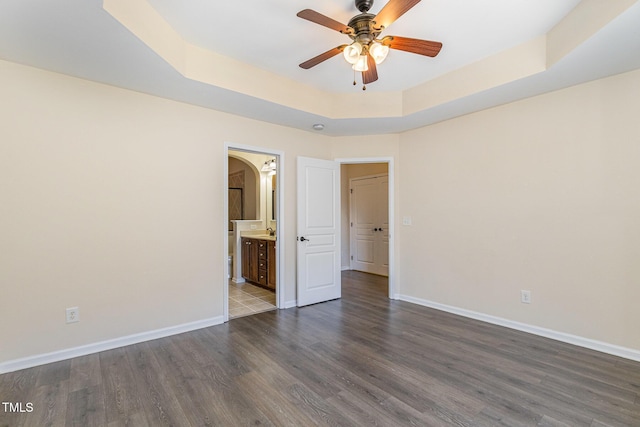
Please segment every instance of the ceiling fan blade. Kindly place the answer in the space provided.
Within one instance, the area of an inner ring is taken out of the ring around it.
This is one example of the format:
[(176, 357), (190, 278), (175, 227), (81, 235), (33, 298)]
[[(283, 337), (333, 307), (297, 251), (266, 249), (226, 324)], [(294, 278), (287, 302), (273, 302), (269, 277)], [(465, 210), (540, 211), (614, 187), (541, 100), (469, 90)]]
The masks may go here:
[(377, 69), (375, 61), (371, 55), (367, 53), (367, 62), (368, 70), (363, 72), (362, 71), (363, 84), (368, 84), (374, 82), (378, 79)]
[(437, 56), (442, 47), (442, 43), (438, 42), (395, 36), (387, 36), (382, 39), (382, 44), (388, 46), (393, 49), (406, 51), (407, 52), (433, 57)]
[(345, 34), (350, 34), (354, 32), (350, 27), (320, 13), (310, 9), (305, 9), (296, 14), (299, 17), (315, 23)]
[(307, 69), (311, 68), (320, 63), (337, 55), (342, 52), (347, 45), (343, 45), (336, 47), (327, 51), (298, 65), (303, 69)]
[(376, 29), (387, 28), (397, 19), (422, 0), (389, 0), (387, 4), (383, 7), (374, 19), (374, 25)]

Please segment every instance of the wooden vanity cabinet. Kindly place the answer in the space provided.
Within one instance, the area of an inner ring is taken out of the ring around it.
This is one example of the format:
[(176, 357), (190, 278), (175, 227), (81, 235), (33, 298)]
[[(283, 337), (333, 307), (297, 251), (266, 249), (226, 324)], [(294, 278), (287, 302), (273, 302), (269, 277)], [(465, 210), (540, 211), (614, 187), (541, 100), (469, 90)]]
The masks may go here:
[(255, 284), (275, 290), (275, 241), (246, 237), (241, 237), (242, 255), (242, 275), (246, 280)]
[(276, 289), (276, 241), (267, 241), (267, 287), (274, 290)]
[(242, 251), (241, 249), (242, 264), (242, 276), (248, 281), (253, 282), (257, 282), (258, 276), (258, 248), (256, 239), (244, 238), (241, 239)]

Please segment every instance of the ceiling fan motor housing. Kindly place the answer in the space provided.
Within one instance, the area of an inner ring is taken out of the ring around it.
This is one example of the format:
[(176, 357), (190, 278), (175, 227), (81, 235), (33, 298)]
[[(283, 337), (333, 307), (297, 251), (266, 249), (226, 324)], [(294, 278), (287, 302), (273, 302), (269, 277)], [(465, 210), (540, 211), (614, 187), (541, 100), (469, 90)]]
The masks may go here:
[(377, 36), (380, 32), (373, 32), (371, 24), (376, 15), (371, 14), (367, 13), (362, 13), (355, 16), (349, 21), (348, 26), (352, 28), (355, 34), (351, 38), (364, 45), (366, 45), (373, 41)]

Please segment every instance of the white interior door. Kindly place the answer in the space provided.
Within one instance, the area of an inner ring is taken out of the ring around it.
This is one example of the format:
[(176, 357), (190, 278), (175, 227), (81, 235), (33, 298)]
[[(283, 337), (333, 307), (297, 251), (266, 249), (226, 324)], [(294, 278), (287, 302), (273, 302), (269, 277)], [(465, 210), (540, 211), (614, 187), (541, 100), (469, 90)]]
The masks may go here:
[(350, 240), (351, 252), (351, 269), (388, 276), (389, 242), (388, 197), (388, 176), (378, 176), (358, 179), (353, 179), (351, 183), (351, 236)]
[(338, 162), (302, 157), (298, 157), (297, 171), (298, 205), (297, 280), (297, 303), (299, 307), (341, 297), (340, 239), (339, 215), (340, 207), (340, 171)]

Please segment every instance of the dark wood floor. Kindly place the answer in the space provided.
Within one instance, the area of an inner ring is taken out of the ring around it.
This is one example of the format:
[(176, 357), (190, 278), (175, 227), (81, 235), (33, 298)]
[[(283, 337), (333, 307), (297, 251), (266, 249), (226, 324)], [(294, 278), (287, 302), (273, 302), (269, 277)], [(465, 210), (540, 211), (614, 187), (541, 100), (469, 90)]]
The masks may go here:
[(386, 299), (386, 279), (357, 272), (343, 273), (343, 299), (298, 309), (273, 311), (233, 320), (227, 324), (0, 376), (0, 394), (2, 401), (33, 403), (33, 413), (9, 414), (0, 405), (0, 426), (121, 426), (285, 425), (296, 426), (321, 425), (518, 426), (640, 426), (640, 363), (638, 363), (407, 303)]

